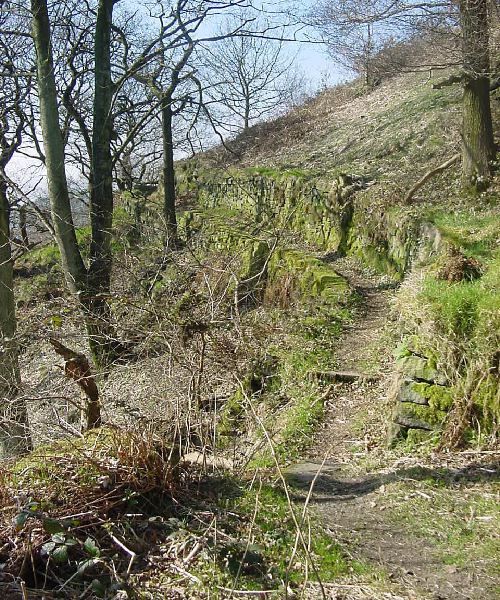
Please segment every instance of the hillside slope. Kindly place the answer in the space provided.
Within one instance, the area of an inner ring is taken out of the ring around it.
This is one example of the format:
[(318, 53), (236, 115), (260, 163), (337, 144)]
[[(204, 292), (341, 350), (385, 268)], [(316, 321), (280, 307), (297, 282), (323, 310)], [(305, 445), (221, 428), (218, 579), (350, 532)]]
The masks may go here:
[(207, 164), (216, 167), (267, 167), (275, 169), (302, 169), (317, 175), (334, 175), (342, 171), (379, 179), (404, 181), (435, 162), (437, 163), (457, 152), (459, 141), (461, 87), (457, 85), (436, 90), (431, 88), (441, 77), (431, 79), (427, 73), (403, 75), (385, 81), (372, 91), (367, 90), (357, 82), (329, 89), (278, 119), (255, 126), (228, 144), (235, 154), (219, 149), (206, 153)]

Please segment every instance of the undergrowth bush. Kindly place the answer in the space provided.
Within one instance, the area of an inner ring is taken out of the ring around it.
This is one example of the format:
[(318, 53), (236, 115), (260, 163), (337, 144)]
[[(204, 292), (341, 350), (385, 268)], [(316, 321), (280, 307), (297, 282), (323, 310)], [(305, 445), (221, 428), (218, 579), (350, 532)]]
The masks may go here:
[(116, 581), (116, 575), (131, 559), (126, 553), (116, 557), (117, 539), (127, 537), (122, 535), (127, 526), (127, 514), (141, 512), (168, 500), (176, 486), (176, 470), (170, 449), (162, 441), (147, 434), (115, 428), (92, 430), (81, 439), (70, 439), (37, 449), (31, 454), (10, 466), (3, 467), (0, 474), (0, 502), (5, 508), (0, 515), (0, 541), (4, 574), (24, 580), (31, 588), (59, 588), (62, 582), (74, 582), (69, 587), (76, 594), (91, 585), (102, 590)]
[(478, 317), (478, 306), (482, 291), (479, 285), (475, 282), (450, 283), (437, 280), (433, 277), (428, 277), (425, 281), (421, 299), (428, 301), (437, 325), (445, 335), (465, 341), (470, 337), (477, 325)]

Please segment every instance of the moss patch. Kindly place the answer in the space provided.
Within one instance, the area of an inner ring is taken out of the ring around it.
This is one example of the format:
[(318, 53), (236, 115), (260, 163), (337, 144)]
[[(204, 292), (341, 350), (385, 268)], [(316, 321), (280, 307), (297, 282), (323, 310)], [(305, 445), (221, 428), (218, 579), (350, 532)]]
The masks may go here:
[(397, 422), (405, 427), (430, 430), (436, 427), (442, 426), (448, 413), (428, 406), (415, 404), (416, 403), (403, 402), (398, 405), (397, 416)]

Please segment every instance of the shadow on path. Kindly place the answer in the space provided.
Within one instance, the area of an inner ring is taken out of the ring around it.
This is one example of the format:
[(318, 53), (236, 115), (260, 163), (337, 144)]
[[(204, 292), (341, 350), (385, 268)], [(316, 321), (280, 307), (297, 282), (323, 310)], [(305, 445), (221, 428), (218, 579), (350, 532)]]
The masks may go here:
[(500, 481), (500, 462), (497, 458), (487, 463), (473, 463), (461, 468), (454, 469), (443, 467), (432, 468), (419, 466), (397, 469), (388, 473), (377, 473), (354, 479), (345, 479), (341, 477), (341, 466), (331, 463), (326, 463), (317, 477), (318, 470), (322, 467), (320, 462), (310, 462), (294, 465), (287, 470), (285, 476), (288, 484), (292, 489), (301, 490), (308, 490), (314, 480), (314, 495), (312, 501), (316, 503), (337, 502), (366, 495), (373, 492), (383, 485), (399, 481), (428, 481), (433, 484), (451, 487), (473, 482), (495, 482)]

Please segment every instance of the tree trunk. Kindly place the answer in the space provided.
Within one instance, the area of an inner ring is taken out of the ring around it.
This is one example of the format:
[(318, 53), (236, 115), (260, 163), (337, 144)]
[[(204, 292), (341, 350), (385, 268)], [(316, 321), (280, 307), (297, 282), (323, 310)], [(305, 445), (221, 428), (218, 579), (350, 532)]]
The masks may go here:
[(25, 251), (29, 249), (29, 238), (27, 226), (26, 211), (25, 207), (21, 206), (19, 209), (19, 223), (21, 238)]
[(69, 289), (74, 293), (81, 293), (85, 288), (86, 270), (78, 246), (72, 215), (65, 169), (65, 161), (64, 142), (59, 123), (59, 118), (52, 52), (50, 41), (51, 37), (49, 20), (46, 0), (32, 0), (31, 5), (33, 20), (33, 35), (37, 58), (37, 78), (40, 109), (40, 118), (44, 144), (49, 194), (53, 224), (62, 260), (63, 269)]
[(127, 191), (131, 192), (134, 188), (133, 169), (130, 150), (126, 150), (123, 155), (121, 162), (120, 169), (120, 173), (117, 182), (120, 192)]
[(0, 180), (0, 458), (21, 455), (31, 450), (32, 446), (29, 428), (26, 402), (17, 396), (20, 379), (17, 342), (15, 338), (16, 328), (15, 306), (13, 288), (13, 273), (9, 232), (9, 209), (7, 195), (7, 187), (5, 181)]
[(95, 64), (95, 85), (93, 111), (92, 151), (90, 181), (91, 238), (87, 293), (85, 304), (87, 311), (87, 327), (92, 354), (97, 364), (102, 367), (109, 366), (115, 355), (118, 344), (111, 320), (110, 309), (107, 300), (110, 290), (112, 259), (111, 243), (113, 206), (111, 140), (113, 125), (111, 117), (113, 86), (111, 77), (110, 50), (113, 4), (114, 0), (99, 0), (95, 36), (94, 58)]
[(94, 378), (92, 375), (90, 365), (85, 355), (74, 351), (65, 346), (56, 339), (50, 338), (50, 342), (54, 348), (56, 353), (63, 357), (65, 360), (64, 372), (67, 377), (74, 380), (84, 392), (86, 397), (85, 406), (82, 412), (85, 416), (85, 425), (82, 418), (82, 430), (85, 431), (100, 427), (102, 423), (98, 389)]
[(165, 246), (170, 247), (175, 246), (177, 242), (177, 225), (175, 204), (176, 200), (175, 177), (173, 147), (173, 143), (172, 122), (173, 118), (172, 107), (172, 100), (170, 95), (166, 94), (162, 97), (162, 103), (161, 107), (162, 119), (163, 155), (163, 173), (164, 195), (164, 215), (166, 231)]
[(491, 174), (490, 163), (494, 158), (495, 152), (490, 102), (489, 67), (489, 45), (488, 0), (460, 0), (460, 13), (463, 43), (463, 65), (465, 81), (463, 98), (462, 159), (462, 170), (464, 182), (479, 189), (485, 186)]
[(365, 85), (369, 88), (375, 87), (375, 80), (374, 73), (372, 73), (372, 66), (371, 62), (373, 51), (372, 30), (373, 26), (369, 23), (367, 26), (367, 41), (364, 50)]
[(245, 86), (245, 97), (244, 120), (244, 129), (245, 133), (249, 128), (250, 124), (251, 100), (249, 91), (248, 86)]
[(117, 347), (116, 336), (110, 320), (110, 310), (107, 302), (110, 286), (111, 262), (111, 232), (113, 203), (112, 190), (112, 165), (110, 153), (111, 123), (109, 118), (112, 98), (109, 43), (113, 0), (100, 0), (96, 27), (95, 46), (96, 68), (90, 196), (91, 194), (91, 209), (90, 214), (92, 234), (89, 271), (86, 270), (78, 245), (72, 215), (65, 170), (64, 143), (59, 123), (59, 116), (50, 37), (51, 33), (46, 0), (32, 0), (33, 34), (37, 56), (38, 83), (41, 123), (46, 159), (47, 175), (52, 216), (57, 242), (61, 252), (63, 268), (69, 289), (76, 294), (83, 308), (90, 346), (96, 364), (101, 367), (107, 367), (115, 356)]

